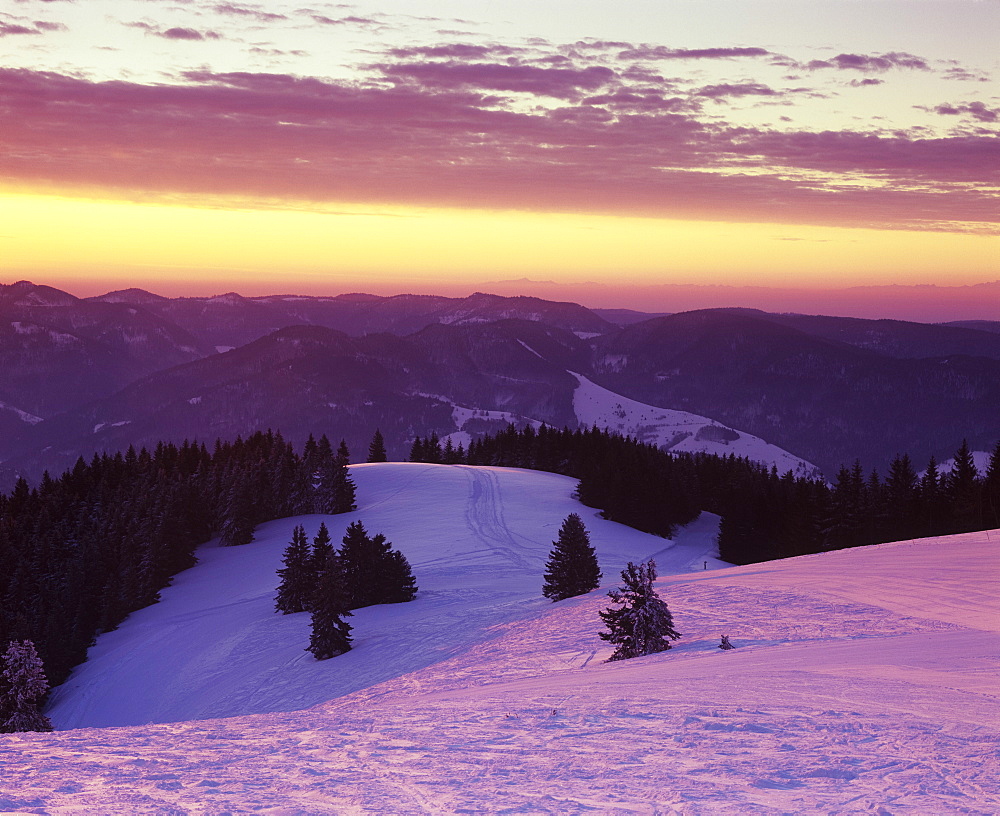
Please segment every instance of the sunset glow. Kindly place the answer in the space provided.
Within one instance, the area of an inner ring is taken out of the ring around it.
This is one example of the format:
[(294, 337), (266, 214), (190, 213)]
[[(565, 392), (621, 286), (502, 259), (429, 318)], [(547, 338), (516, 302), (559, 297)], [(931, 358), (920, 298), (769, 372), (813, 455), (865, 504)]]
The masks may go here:
[(466, 292), (520, 277), (559, 284), (566, 300), (598, 283), (637, 309), (649, 301), (620, 297), (623, 285), (679, 284), (829, 288), (868, 284), (972, 285), (1000, 278), (998, 231), (998, 62), (989, 42), (1000, 23), (997, 3), (913, 2), (902, 21), (891, 2), (637, 3), (630, 22), (614, 19), (597, 3), (555, 13), (562, 4), (511, 4), (502, 16), (442, 0), (423, 4), (419, 19), (397, 2), (300, 9), (280, 2), (159, 6), (134, 0), (54, 3), (26, 0), (0, 15), (0, 178), (0, 271), (11, 280), (29, 275), (86, 294), (134, 285), (169, 294), (372, 291)]

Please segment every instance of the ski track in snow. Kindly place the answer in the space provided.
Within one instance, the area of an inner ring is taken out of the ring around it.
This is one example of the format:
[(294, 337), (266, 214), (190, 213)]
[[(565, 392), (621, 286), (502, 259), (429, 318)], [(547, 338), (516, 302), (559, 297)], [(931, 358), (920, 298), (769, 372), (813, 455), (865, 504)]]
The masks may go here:
[[(251, 546), (201, 550), (201, 565), (179, 576), (160, 604), (134, 614), (118, 631), (101, 637), (89, 660), (54, 697), (52, 714), (60, 723), (123, 714), (144, 721), (257, 711), (249, 716), (0, 736), (0, 812), (51, 814), (441, 814), (452, 813), (585, 814), (876, 814), (1000, 814), (1000, 679), (1000, 531), (907, 542), (726, 569), (711, 554), (714, 520), (700, 518), (671, 543), (601, 520), (571, 499), (572, 479), (503, 469), (388, 464), (354, 467), (360, 510), (341, 516), (310, 516), (263, 525)], [(371, 531), (383, 531), (412, 562), (421, 590), (415, 602), (357, 611), (354, 651), (319, 663), (303, 651), (308, 615), (273, 615), (274, 572), (293, 525), (304, 522), (311, 536), (325, 519), (335, 540), (356, 517)], [(597, 613), (609, 603), (602, 590), (554, 604), (540, 597), (541, 570), (563, 517), (579, 511), (598, 550), (605, 588), (615, 585), (623, 563), (656, 554), (659, 589), (683, 637), (668, 653), (610, 664)], [(738, 648), (724, 653), (715, 647), (724, 633)]]

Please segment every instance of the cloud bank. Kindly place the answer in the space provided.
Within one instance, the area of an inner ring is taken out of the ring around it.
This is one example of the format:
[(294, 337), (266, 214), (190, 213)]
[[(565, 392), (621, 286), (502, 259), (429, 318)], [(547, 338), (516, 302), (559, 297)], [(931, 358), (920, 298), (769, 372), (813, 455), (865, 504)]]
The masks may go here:
[[(939, 230), (996, 230), (997, 200), (990, 188), (1000, 182), (1000, 145), (990, 131), (933, 137), (918, 131), (814, 130), (740, 125), (719, 114), (732, 103), (789, 104), (798, 97), (823, 95), (811, 86), (784, 88), (752, 80), (698, 85), (682, 76), (662, 77), (656, 65), (711, 60), (746, 61), (783, 59), (764, 47), (681, 49), (623, 43), (589, 42), (545, 49), (455, 42), (391, 48), (352, 82), (276, 73), (191, 71), (161, 84), (93, 80), (52, 72), (0, 69), (0, 174), (9, 179), (56, 185), (79, 185), (160, 195), (185, 194), (578, 212)], [(927, 61), (909, 53), (847, 54), (809, 63), (807, 68), (885, 74), (891, 70), (931, 71)], [(976, 101), (934, 108), (941, 116), (967, 116), (982, 126), (996, 124), (998, 111)], [(214, 31), (177, 27), (149, 31), (166, 39), (195, 41), (222, 36)], [(255, 7), (222, 4), (220, 14), (263, 20)], [(839, 87), (868, 87), (884, 81), (867, 76)]]

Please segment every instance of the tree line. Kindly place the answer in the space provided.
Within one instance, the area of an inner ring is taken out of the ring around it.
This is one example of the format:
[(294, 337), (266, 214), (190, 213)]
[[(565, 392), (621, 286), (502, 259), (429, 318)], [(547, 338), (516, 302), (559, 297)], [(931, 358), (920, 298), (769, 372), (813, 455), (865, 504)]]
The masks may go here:
[(832, 484), (787, 473), (743, 457), (696, 453), (675, 453), (597, 428), (575, 430), (510, 426), (499, 432), (470, 442), (467, 450), (452, 448), (433, 437), (415, 440), (410, 454), (413, 461), (529, 468), (564, 474), (579, 479), (578, 498), (586, 505), (601, 509), (603, 517), (664, 537), (705, 510), (722, 516), (719, 540), (721, 558), (732, 563), (744, 564), (842, 548), (1000, 527), (1000, 442), (994, 447), (985, 473), (978, 473), (969, 447), (964, 441), (956, 452), (953, 469), (943, 474), (932, 457), (922, 475), (918, 474), (906, 453), (895, 457), (885, 477), (874, 471), (865, 475), (859, 462), (840, 469)]
[(267, 431), (229, 442), (217, 441), (212, 449), (194, 442), (94, 456), (89, 463), (81, 459), (58, 479), (46, 473), (34, 489), (22, 478), (8, 495), (0, 494), (0, 647), (12, 642), (32, 641), (53, 686), (62, 682), (74, 666), (82, 661), (97, 635), (115, 628), (133, 611), (155, 602), (174, 574), (195, 564), (195, 547), (218, 535), (226, 546), (250, 542), (255, 526), (265, 521), (305, 513), (341, 513), (355, 508), (355, 487), (348, 474), (349, 453), (343, 443), (336, 451), (326, 437), (310, 439), (299, 454), (279, 434)]

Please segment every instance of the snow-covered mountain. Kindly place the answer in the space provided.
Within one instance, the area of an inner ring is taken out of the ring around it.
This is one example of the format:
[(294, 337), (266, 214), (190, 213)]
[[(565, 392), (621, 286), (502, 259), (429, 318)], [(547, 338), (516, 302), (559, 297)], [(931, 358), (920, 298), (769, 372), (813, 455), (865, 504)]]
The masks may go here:
[(791, 471), (798, 477), (820, 478), (822, 474), (817, 467), (758, 437), (732, 429), (706, 417), (683, 411), (655, 407), (614, 393), (579, 375), (574, 375), (580, 383), (574, 392), (574, 412), (583, 427), (596, 426), (674, 451), (702, 452), (724, 456), (731, 454), (775, 466), (781, 474)]
[[(177, 578), (161, 603), (135, 614), (117, 631), (101, 637), (89, 661), (53, 699), (55, 722), (137, 722), (242, 714), (234, 718), (0, 736), (0, 810), (11, 812), (84, 812), (106, 814), (341, 813), (776, 814), (780, 813), (991, 814), (1000, 811), (1000, 633), (998, 531), (884, 545), (729, 569), (707, 557), (712, 525), (704, 520), (671, 543), (599, 519), (571, 499), (572, 480), (549, 474), (413, 464), (354, 466), (360, 510), (327, 520), (335, 536), (355, 518), (386, 535), (410, 560), (422, 591), (414, 603), (361, 610), (354, 616), (355, 650), (318, 664), (303, 651), (307, 615), (273, 615), (274, 569), (295, 522), (314, 530), (319, 516), (272, 522), (245, 548), (202, 550), (202, 563)], [(540, 598), (541, 568), (563, 516), (579, 511), (590, 529), (609, 587), (623, 561), (655, 557), (661, 569), (657, 586), (684, 637), (667, 653), (608, 665), (597, 612), (609, 604), (602, 591), (554, 604)], [(727, 653), (715, 648), (724, 633), (737, 648)]]

